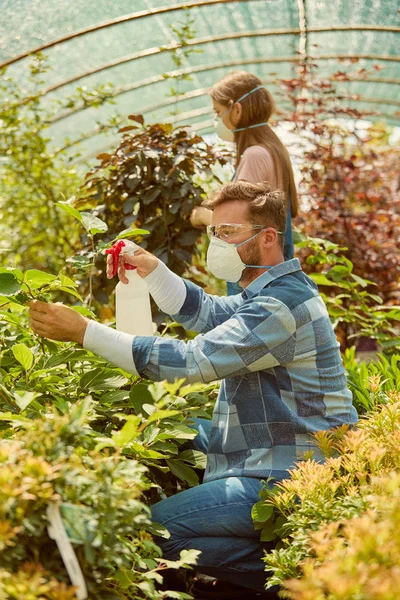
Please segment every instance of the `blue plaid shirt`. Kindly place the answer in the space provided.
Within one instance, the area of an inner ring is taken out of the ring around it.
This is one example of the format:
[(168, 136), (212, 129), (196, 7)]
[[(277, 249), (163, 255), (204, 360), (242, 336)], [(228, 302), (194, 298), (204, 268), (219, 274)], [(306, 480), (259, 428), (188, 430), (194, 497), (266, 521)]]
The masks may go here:
[(312, 433), (356, 422), (357, 416), (347, 384), (338, 344), (325, 306), (313, 281), (303, 273), (298, 259), (292, 259), (275, 266), (257, 278), (240, 294), (228, 297), (210, 296), (193, 283), (186, 281), (187, 295), (181, 311), (172, 317), (189, 330), (201, 332), (195, 339), (187, 342), (162, 338), (135, 337), (133, 343), (133, 358), (138, 372), (144, 377), (155, 380), (170, 380), (185, 376), (189, 382), (222, 380), (219, 396), (214, 409), (204, 482), (235, 475), (262, 478), (272, 477), (281, 478), (307, 450), (313, 449), (316, 458), (321, 458), (314, 449)]

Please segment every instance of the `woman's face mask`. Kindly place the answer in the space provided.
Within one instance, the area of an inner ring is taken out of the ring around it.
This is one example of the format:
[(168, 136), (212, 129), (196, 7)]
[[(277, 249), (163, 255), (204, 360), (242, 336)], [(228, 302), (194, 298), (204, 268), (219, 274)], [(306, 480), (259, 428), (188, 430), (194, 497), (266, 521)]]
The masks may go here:
[[(246, 130), (265, 125), (268, 123), (264, 122), (249, 126), (244, 128), (230, 129), (223, 123), (223, 118), (226, 114), (232, 110), (233, 105), (223, 112), (221, 116), (216, 119), (215, 123), (214, 123), (217, 135), (223, 140), (229, 142), (235, 142), (235, 137), (233, 133)], [(258, 90), (264, 87), (262, 86), (258, 86), (246, 94), (245, 94), (240, 97), (236, 102), (240, 102), (248, 96)]]
[(246, 267), (257, 268), (271, 268), (271, 266), (263, 265), (249, 265), (244, 263), (241, 258), (237, 249), (239, 247), (253, 239), (268, 228), (264, 228), (247, 240), (238, 244), (233, 244), (213, 236), (211, 238), (207, 254), (207, 266), (209, 271), (217, 278), (230, 282), (238, 282), (242, 275), (243, 271)]
[(219, 138), (227, 142), (231, 142), (231, 143), (235, 141), (234, 134), (235, 133), (231, 130), (223, 123), (222, 118), (223, 117), (225, 113), (223, 113), (223, 115), (219, 118), (216, 121), (215, 127), (217, 135), (219, 136)]

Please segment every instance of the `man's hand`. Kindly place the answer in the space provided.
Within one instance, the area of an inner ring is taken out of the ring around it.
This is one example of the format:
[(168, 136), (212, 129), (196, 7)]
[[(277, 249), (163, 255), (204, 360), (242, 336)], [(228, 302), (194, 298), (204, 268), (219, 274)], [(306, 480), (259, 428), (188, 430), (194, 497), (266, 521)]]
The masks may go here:
[(34, 332), (40, 336), (59, 341), (74, 341), (83, 346), (84, 336), (88, 322), (88, 319), (72, 309), (59, 303), (55, 304), (34, 300), (29, 302), (30, 312), (30, 325)]
[[(150, 274), (158, 266), (158, 259), (152, 254), (141, 248), (139, 248), (132, 254), (120, 254), (119, 261), (118, 276), (121, 282), (127, 284), (128, 280), (125, 274), (124, 262), (137, 267), (138, 275), (143, 278)], [(109, 254), (107, 257), (107, 278), (113, 278), (113, 257)]]

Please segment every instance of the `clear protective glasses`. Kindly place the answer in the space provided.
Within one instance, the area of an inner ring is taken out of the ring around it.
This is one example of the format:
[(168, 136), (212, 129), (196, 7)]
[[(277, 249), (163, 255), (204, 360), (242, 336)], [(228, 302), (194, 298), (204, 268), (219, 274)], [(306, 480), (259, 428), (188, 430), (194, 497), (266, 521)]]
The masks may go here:
[(231, 238), (245, 232), (260, 229), (264, 229), (267, 227), (264, 225), (238, 224), (222, 223), (217, 225), (211, 225), (207, 226), (207, 234), (209, 238), (215, 237), (222, 240), (227, 241)]

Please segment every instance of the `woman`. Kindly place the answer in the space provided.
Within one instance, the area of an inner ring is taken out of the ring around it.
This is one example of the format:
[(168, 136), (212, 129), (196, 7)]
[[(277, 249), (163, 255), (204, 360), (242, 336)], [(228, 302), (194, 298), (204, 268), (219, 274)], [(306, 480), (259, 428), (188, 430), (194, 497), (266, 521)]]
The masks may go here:
[[(288, 151), (268, 124), (275, 107), (272, 95), (264, 88), (260, 79), (256, 76), (245, 71), (235, 71), (226, 75), (212, 87), (210, 93), (215, 113), (218, 118), (217, 133), (223, 140), (236, 142), (236, 168), (233, 180), (244, 180), (254, 183), (268, 181), (272, 187), (282, 189), (288, 199), (288, 210), (284, 246), (284, 256), (286, 261), (294, 257), (291, 220), (298, 214), (298, 202), (292, 167)], [(202, 207), (198, 207), (192, 212), (191, 219), (192, 225), (198, 227), (211, 224), (211, 212)]]

